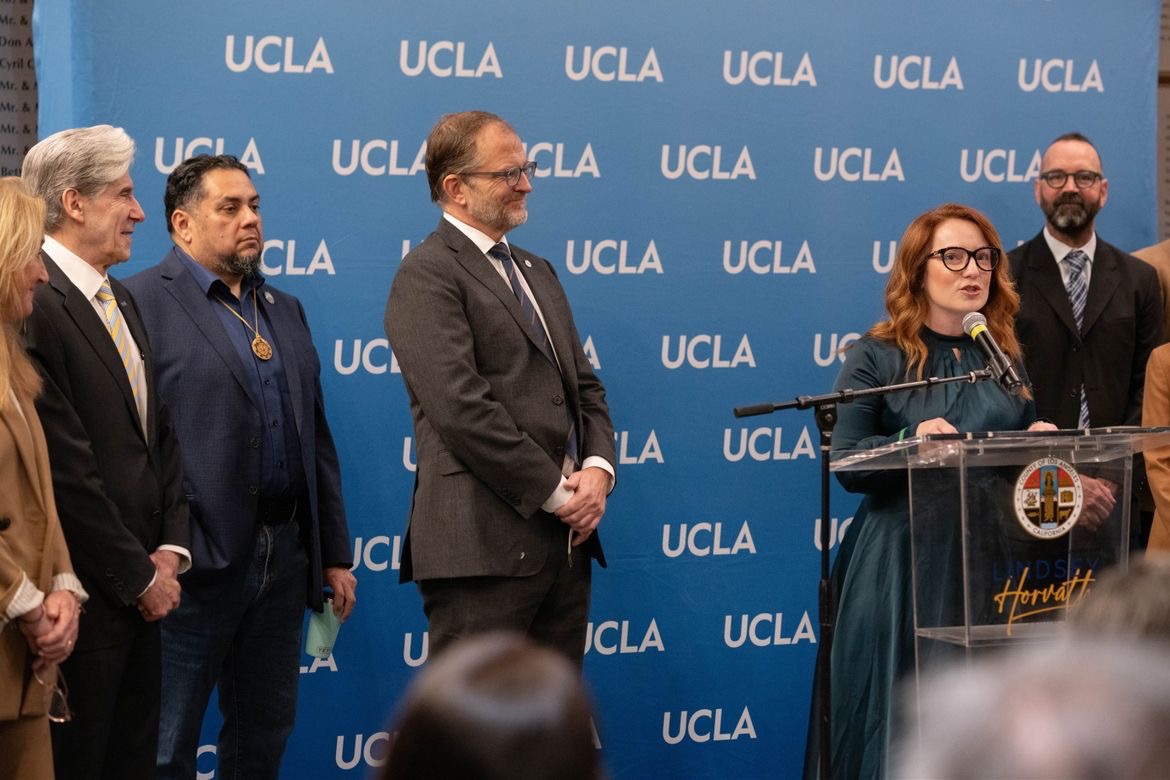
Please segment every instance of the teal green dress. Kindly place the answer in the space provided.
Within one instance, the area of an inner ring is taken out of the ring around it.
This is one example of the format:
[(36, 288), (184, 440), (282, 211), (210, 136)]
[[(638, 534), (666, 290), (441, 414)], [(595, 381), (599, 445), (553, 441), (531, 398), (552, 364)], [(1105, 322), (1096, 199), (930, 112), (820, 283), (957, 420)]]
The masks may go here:
[[(866, 494), (840, 546), (833, 572), (837, 611), (831, 656), (832, 682), (832, 773), (835, 778), (884, 777), (892, 728), (897, 725), (893, 696), (900, 678), (913, 671), (914, 655), (907, 475), (904, 471), (886, 470), (871, 472), (837, 472), (838, 479), (848, 491)], [(961, 431), (1024, 430), (1035, 420), (1035, 403), (1007, 393), (992, 380), (972, 384), (959, 382), (857, 400), (840, 406), (832, 444), (833, 451), (873, 448), (914, 436), (918, 423), (941, 416)], [(908, 381), (905, 356), (896, 346), (865, 336), (848, 351), (834, 390), (867, 388)], [(924, 328), (921, 335), (929, 351), (922, 376), (950, 377), (982, 368), (987, 364), (977, 345), (968, 336), (942, 336)], [(805, 777), (817, 776), (816, 697), (805, 766)]]

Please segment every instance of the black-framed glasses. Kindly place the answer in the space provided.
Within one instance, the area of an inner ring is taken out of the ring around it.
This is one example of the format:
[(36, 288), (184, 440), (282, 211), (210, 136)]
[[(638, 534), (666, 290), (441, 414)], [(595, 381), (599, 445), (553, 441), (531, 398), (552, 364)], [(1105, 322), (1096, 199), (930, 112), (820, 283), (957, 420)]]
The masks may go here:
[(972, 251), (962, 247), (945, 247), (929, 254), (927, 258), (938, 256), (949, 270), (960, 273), (966, 269), (971, 260), (974, 260), (978, 269), (984, 271), (992, 271), (998, 264), (1000, 257), (1000, 252), (996, 247), (985, 246)]
[(501, 171), (475, 171), (465, 172), (461, 175), (470, 176), (479, 176), (501, 178), (505, 180), (510, 187), (515, 187), (519, 182), (522, 174), (526, 175), (530, 180), (533, 178), (538, 168), (537, 163), (529, 161), (525, 165), (506, 169)]
[(52, 684), (42, 680), (38, 672), (34, 669), (34, 676), (37, 682), (47, 688), (51, 689), (50, 699), (47, 716), (52, 723), (65, 723), (72, 720), (73, 714), (68, 705), (68, 688), (64, 677), (59, 668), (56, 671), (56, 679)]
[(1039, 178), (1051, 187), (1058, 189), (1063, 187), (1071, 175), (1078, 189), (1085, 189), (1093, 186), (1104, 178), (1101, 174), (1095, 171), (1085, 170), (1070, 172), (1058, 169), (1040, 172)]

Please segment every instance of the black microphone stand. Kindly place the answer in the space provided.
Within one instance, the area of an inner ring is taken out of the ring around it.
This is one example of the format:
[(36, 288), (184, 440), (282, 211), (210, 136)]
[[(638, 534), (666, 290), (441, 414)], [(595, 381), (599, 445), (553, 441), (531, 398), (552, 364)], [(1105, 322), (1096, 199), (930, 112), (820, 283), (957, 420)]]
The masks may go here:
[(814, 409), (820, 444), (821, 508), (820, 537), (820, 553), (821, 573), (818, 592), (818, 605), (820, 636), (817, 657), (818, 678), (816, 684), (820, 715), (819, 776), (824, 780), (830, 779), (831, 745), (831, 679), (830, 664), (835, 616), (830, 575), (830, 456), (833, 430), (837, 419), (837, 406), (862, 398), (962, 381), (973, 383), (996, 376), (991, 368), (986, 368), (947, 378), (930, 377), (922, 380), (858, 390), (846, 389), (827, 394), (797, 397), (791, 401), (736, 407), (733, 411), (736, 418), (767, 414), (788, 409)]

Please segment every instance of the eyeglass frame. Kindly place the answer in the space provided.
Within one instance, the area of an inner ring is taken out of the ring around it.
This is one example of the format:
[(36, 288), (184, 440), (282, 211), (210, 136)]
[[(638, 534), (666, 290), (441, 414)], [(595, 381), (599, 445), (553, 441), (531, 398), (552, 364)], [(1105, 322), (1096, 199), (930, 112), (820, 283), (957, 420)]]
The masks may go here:
[(532, 161), (528, 161), (522, 166), (516, 166), (500, 171), (467, 171), (460, 174), (466, 176), (479, 176), (499, 178), (504, 179), (509, 187), (516, 187), (519, 183), (521, 178), (521, 174), (525, 175), (531, 182), (538, 168), (538, 164)]
[[(1088, 189), (1100, 183), (1105, 178), (1102, 173), (1085, 169), (1073, 172), (1065, 171), (1061, 169), (1052, 169), (1054, 170), (1044, 171), (1039, 173), (1037, 177), (1050, 187), (1054, 189), (1061, 189), (1066, 185), (1069, 178), (1072, 178), (1078, 190)], [(1078, 177), (1089, 175), (1093, 177), (1091, 182), (1086, 184), (1081, 183), (1078, 179)], [(1048, 180), (1050, 176), (1058, 175), (1062, 177), (1061, 181), (1058, 185)]]
[(68, 687), (63, 674), (58, 667), (55, 681), (51, 683), (42, 680), (37, 670), (33, 669), (33, 675), (36, 681), (44, 687), (51, 688), (51, 697), (47, 715), (48, 719), (54, 723), (68, 723), (74, 718), (68, 703)]
[[(991, 246), (980, 247), (975, 250), (969, 250), (963, 247), (950, 246), (941, 248), (926, 255), (927, 259), (937, 256), (943, 263), (945, 268), (956, 273), (963, 273), (973, 260), (978, 270), (988, 272), (992, 272), (997, 267), (1002, 255), (998, 248)], [(945, 253), (954, 250), (966, 252), (967, 258), (960, 268), (954, 268), (948, 263), (945, 257)], [(975, 256), (980, 251), (987, 250), (992, 253), (989, 267), (984, 267)]]

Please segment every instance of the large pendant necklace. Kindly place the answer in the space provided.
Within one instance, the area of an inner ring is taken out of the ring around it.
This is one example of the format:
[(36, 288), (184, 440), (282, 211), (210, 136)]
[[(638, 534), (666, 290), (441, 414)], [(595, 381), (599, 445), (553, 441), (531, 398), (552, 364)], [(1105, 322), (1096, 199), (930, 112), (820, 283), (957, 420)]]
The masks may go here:
[(242, 322), (246, 328), (254, 334), (251, 344), (251, 350), (258, 359), (266, 361), (273, 357), (273, 349), (269, 342), (263, 338), (258, 329), (258, 304), (256, 298), (256, 288), (252, 287), (255, 326), (249, 322), (217, 294), (216, 299), (234, 316)]

